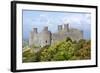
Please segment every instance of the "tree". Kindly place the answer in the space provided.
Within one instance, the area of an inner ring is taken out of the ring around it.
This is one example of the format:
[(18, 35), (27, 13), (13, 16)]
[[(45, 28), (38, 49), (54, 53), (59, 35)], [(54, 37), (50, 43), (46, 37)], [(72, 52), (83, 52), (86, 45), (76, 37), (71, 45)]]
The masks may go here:
[(68, 41), (72, 42), (72, 39), (69, 37), (66, 38), (66, 43)]
[(33, 62), (48, 61), (57, 61), (72, 60), (77, 60), (90, 59), (91, 57), (91, 40), (86, 40), (82, 39), (76, 42), (77, 41), (72, 41), (71, 38), (67, 37), (66, 39), (62, 41), (56, 42), (55, 43), (51, 45), (47, 45), (41, 48), (40, 51), (39, 50), (36, 54), (34, 51), (32, 52), (31, 53), (32, 47), (31, 50), (26, 50), (28, 51), (23, 52), (23, 62)]
[(42, 61), (51, 61), (51, 60), (55, 61), (64, 60), (68, 60), (72, 57), (74, 53), (74, 49), (73, 45), (71, 41), (66, 41), (68, 42), (64, 41), (61, 41), (63, 42), (59, 42), (49, 47), (48, 48), (48, 49), (41, 50), (43, 51), (41, 52), (40, 56), (41, 54), (40, 59)]
[(36, 61), (36, 57), (34, 51), (33, 51), (30, 49), (24, 52), (23, 53), (23, 62), (35, 62)]

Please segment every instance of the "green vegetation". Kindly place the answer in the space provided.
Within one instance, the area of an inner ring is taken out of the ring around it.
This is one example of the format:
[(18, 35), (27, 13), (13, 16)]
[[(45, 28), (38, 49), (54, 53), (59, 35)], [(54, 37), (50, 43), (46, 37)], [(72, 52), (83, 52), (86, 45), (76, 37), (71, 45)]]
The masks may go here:
[(23, 43), (22, 46), (24, 49), (27, 45), (28, 47), (28, 41), (23, 39)]
[(36, 48), (32, 47), (34, 48), (28, 50), (24, 52), (23, 53), (23, 62), (34, 62), (49, 61), (61, 61), (68, 60), (66, 61), (71, 60), (84, 60), (92, 58), (91, 57), (91, 41), (90, 40), (86, 40), (82, 39), (78, 41), (73, 41), (69, 38), (67, 38), (63, 41), (57, 42), (51, 45), (47, 45), (41, 48), (40, 51), (39, 51), (35, 53), (34, 50)]

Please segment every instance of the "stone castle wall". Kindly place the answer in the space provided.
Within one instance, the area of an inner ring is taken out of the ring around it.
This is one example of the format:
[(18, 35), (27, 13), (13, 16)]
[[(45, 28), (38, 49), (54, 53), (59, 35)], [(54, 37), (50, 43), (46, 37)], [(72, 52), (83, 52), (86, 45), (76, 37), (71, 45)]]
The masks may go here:
[(73, 40), (76, 40), (77, 41), (83, 38), (83, 32), (77, 29), (73, 28), (69, 28), (69, 24), (64, 24), (64, 28), (63, 29), (62, 25), (58, 25), (58, 32), (54, 33), (51, 33), (48, 29), (48, 27), (43, 27), (45, 28), (41, 31), (43, 32), (38, 33), (37, 30), (37, 28), (34, 28), (33, 31), (30, 32), (29, 43), (30, 46), (33, 45), (37, 46), (42, 47), (46, 45), (50, 45), (57, 41), (59, 41), (63, 40), (67, 37), (69, 37)]

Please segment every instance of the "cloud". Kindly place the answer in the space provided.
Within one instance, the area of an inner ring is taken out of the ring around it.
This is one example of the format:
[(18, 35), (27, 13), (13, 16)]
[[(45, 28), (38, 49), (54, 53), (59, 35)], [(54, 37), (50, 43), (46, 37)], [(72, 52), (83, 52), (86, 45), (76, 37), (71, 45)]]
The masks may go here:
[(90, 17), (91, 19), (90, 14), (68, 14), (70, 15), (66, 14), (64, 18), (61, 19), (63, 23), (69, 23), (70, 25), (70, 26), (82, 29), (84, 28), (88, 29), (90, 26), (91, 22), (90, 19), (91, 21)]
[[(24, 33), (25, 35), (27, 31), (27, 34), (28, 32), (27, 36), (28, 35), (30, 30), (35, 27), (36, 29), (37, 27), (39, 32), (40, 31), (45, 27), (43, 26), (48, 26), (49, 28), (48, 29), (53, 32), (56, 32), (57, 30), (57, 25), (60, 25), (65, 23), (69, 23), (72, 28), (76, 28), (81, 29), (84, 31), (85, 30), (86, 31), (86, 30), (90, 30), (91, 26), (91, 14), (86, 13), (82, 14), (84, 13), (75, 13), (67, 12), (69, 13), (65, 12), (67, 13), (63, 12), (65, 13), (61, 12), (62, 13), (58, 12), (49, 12), (35, 11), (25, 11), (23, 14), (23, 19), (24, 17), (23, 23), (24, 25), (23, 30), (25, 29), (26, 31), (23, 31)], [(86, 32), (90, 32), (88, 31)]]
[(41, 14), (39, 15), (39, 19), (40, 21), (38, 22), (43, 22), (44, 24), (42, 25), (47, 26), (53, 26), (52, 22), (55, 20), (48, 14)]

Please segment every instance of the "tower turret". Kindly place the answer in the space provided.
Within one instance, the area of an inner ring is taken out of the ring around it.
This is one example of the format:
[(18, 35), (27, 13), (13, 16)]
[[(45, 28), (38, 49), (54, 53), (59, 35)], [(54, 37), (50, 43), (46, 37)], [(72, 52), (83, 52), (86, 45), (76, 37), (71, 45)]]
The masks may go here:
[(69, 30), (69, 24), (64, 24), (64, 30), (70, 31)]
[(33, 33), (38, 33), (37, 30), (37, 28), (33, 28)]
[(43, 30), (44, 31), (48, 31), (48, 27), (46, 25)]
[(58, 25), (58, 31), (61, 31), (62, 29), (62, 25)]

